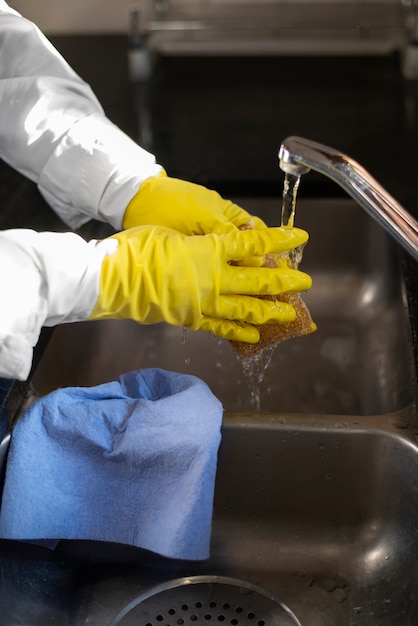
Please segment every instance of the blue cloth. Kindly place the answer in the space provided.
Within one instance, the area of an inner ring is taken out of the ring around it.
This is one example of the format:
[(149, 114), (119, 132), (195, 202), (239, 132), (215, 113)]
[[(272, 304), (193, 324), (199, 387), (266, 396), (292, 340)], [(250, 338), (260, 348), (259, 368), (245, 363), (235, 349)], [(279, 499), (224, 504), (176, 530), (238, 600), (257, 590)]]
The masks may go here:
[(31, 541), (69, 539), (96, 540), (134, 545), (173, 558), (199, 560), (209, 556), (214, 487), (222, 418), (222, 406), (203, 381), (195, 377), (156, 369), (146, 369), (122, 375), (117, 381), (90, 388), (64, 388), (53, 392), (32, 404), (18, 421), (12, 435), (0, 516), (0, 538)]

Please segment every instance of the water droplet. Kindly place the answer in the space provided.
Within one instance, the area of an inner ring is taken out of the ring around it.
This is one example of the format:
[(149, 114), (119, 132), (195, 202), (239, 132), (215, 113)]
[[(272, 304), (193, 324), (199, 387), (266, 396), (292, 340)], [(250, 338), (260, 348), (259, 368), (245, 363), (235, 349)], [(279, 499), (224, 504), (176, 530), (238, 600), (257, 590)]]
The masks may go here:
[(181, 340), (181, 344), (182, 346), (186, 345), (187, 337), (187, 328), (185, 327), (183, 327)]

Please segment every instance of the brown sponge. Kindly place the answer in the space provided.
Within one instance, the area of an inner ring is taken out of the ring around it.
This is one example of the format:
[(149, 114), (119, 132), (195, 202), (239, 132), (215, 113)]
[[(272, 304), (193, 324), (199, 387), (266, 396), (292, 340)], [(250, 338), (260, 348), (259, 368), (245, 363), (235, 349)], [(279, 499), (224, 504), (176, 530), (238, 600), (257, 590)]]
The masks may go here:
[[(256, 325), (260, 334), (260, 339), (258, 343), (254, 344), (236, 341), (230, 341), (231, 346), (239, 358), (249, 358), (254, 356), (266, 347), (273, 347), (285, 340), (305, 335), (311, 333), (315, 328), (310, 312), (301, 295), (297, 293), (285, 293), (275, 296), (256, 296), (262, 299), (272, 300), (278, 302), (286, 302), (292, 304), (296, 312), (296, 317), (294, 321), (286, 324), (272, 324)], [(264, 267), (276, 267), (277, 265), (273, 256), (266, 256)], [(245, 229), (251, 228), (250, 224), (240, 228)]]
[(262, 299), (269, 299), (275, 301), (287, 302), (293, 305), (296, 311), (296, 317), (294, 321), (286, 324), (266, 324), (256, 326), (260, 333), (260, 339), (258, 343), (254, 344), (236, 341), (229, 342), (239, 358), (248, 358), (255, 355), (264, 348), (276, 346), (284, 340), (309, 334), (314, 328), (313, 322), (308, 308), (302, 298), (300, 294), (292, 294), (288, 293), (277, 296), (258, 296)]

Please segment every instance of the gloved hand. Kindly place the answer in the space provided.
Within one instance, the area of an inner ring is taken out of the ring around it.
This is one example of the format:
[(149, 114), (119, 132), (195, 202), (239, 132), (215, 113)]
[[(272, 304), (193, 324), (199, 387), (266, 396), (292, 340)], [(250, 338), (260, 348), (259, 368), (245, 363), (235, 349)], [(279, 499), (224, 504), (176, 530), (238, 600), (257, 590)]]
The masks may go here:
[(310, 288), (311, 280), (308, 275), (283, 265), (277, 268), (250, 267), (241, 265), (230, 265), (231, 261), (244, 261), (249, 257), (279, 254), (307, 242), (308, 234), (300, 229), (266, 228), (260, 230), (232, 231), (222, 235), (186, 236), (167, 228), (156, 226), (140, 226), (119, 233), (105, 241), (116, 239), (119, 244), (115, 252), (105, 257), (102, 263), (98, 298), (89, 319), (112, 318), (131, 318), (143, 324), (163, 322), (208, 331), (225, 338), (255, 343), (259, 340), (259, 332), (252, 324), (285, 323), (295, 320), (295, 312), (292, 305), (251, 297), (257, 295), (275, 295), (285, 292), (300, 292)]
[(223, 199), (217, 192), (210, 190), (203, 186), (177, 179), (168, 177), (164, 173), (157, 176), (148, 178), (141, 185), (137, 193), (128, 205), (123, 218), (123, 227), (126, 229), (142, 225), (158, 225), (167, 227), (186, 235), (201, 235), (213, 233), (222, 234), (249, 223), (256, 229), (266, 227), (262, 220), (250, 214), (240, 207), (228, 200)]

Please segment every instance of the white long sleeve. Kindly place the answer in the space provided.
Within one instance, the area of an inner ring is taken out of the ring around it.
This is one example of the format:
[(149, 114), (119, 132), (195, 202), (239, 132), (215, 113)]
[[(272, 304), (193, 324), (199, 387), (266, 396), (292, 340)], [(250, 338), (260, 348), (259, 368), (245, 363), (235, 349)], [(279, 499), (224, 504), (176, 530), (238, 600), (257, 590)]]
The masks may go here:
[(33, 356), (33, 348), (37, 343), (42, 326), (52, 326), (61, 323), (88, 319), (98, 297), (101, 266), (104, 257), (114, 252), (118, 242), (114, 239), (86, 242), (75, 233), (38, 233), (32, 230), (20, 229), (14, 229), (0, 232), (0, 282), (2, 289), (2, 300), (0, 308), (0, 377), (26, 379), (29, 373)]
[(162, 168), (157, 164), (154, 156), (140, 147), (106, 117), (100, 104), (91, 89), (72, 69), (34, 24), (10, 8), (4, 0), (0, 0), (0, 157), (36, 183), (44, 197), (65, 223), (74, 228), (93, 218), (108, 222), (117, 229), (121, 228), (123, 215), (127, 205), (145, 179), (160, 172)]

